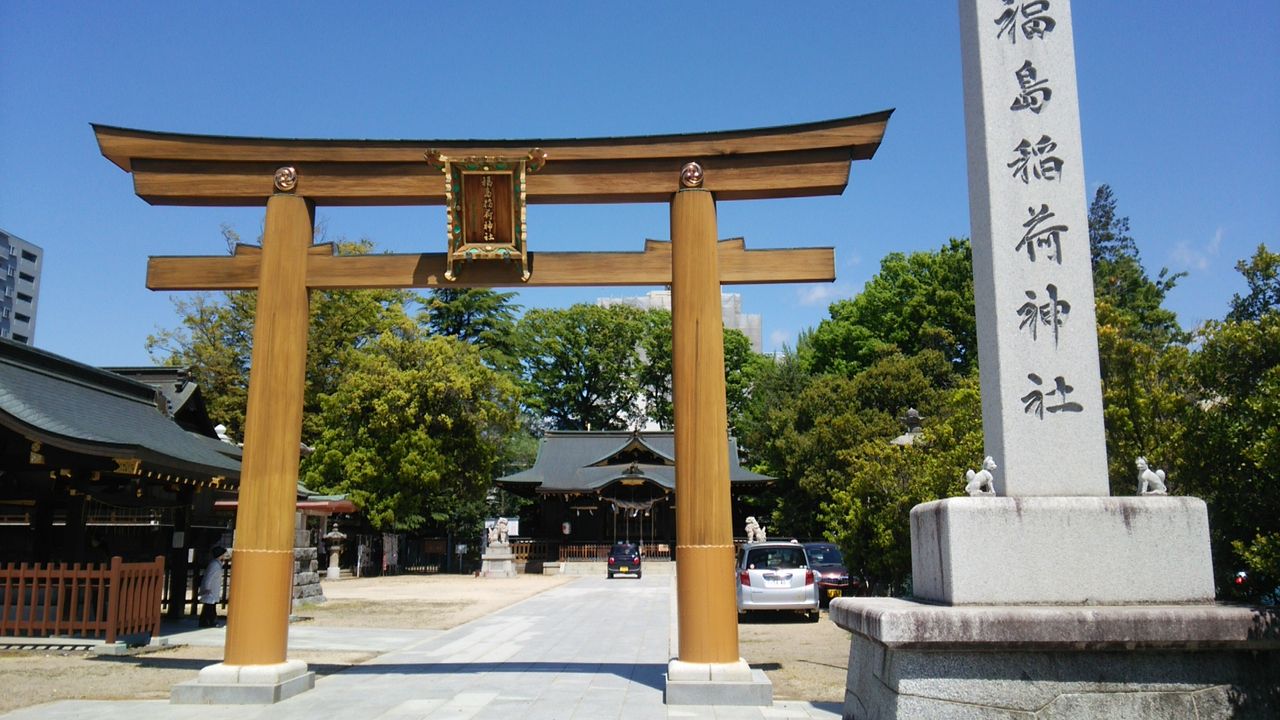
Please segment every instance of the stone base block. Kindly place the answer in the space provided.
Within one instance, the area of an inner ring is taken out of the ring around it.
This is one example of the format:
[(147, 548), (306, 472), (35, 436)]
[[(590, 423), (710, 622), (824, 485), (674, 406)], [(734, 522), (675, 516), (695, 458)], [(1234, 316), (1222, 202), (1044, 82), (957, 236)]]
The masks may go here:
[(1206, 505), (1196, 497), (999, 497), (953, 498), (917, 505), (911, 512), (913, 595), (919, 600), (949, 604), (1086, 604), (1093, 605), (1213, 603), (1214, 591)]
[(1239, 607), (943, 607), (885, 598), (846, 598), (833, 600), (831, 618), (852, 634), (843, 718), (847, 720), (906, 718), (952, 719), (1001, 718), (1271, 718), (1280, 713), (1280, 612)]
[(750, 668), (744, 659), (734, 663), (693, 663), (676, 660), (670, 661), (666, 678), (665, 703), (669, 705), (716, 705), (767, 706), (772, 705), (772, 686), (764, 671)]
[(308, 671), (306, 663), (299, 661), (287, 661), (280, 664), (235, 666), (221, 663), (202, 668), (196, 680), (177, 684), (171, 690), (171, 704), (272, 704), (314, 688), (316, 673)]
[(508, 578), (517, 576), (514, 554), (509, 545), (488, 545), (482, 554), (482, 565), (479, 575), (483, 577), (489, 577)]

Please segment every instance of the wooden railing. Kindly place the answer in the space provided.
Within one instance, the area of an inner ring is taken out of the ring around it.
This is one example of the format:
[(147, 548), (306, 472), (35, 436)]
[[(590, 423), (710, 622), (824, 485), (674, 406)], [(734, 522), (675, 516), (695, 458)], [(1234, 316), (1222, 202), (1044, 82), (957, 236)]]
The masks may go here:
[(159, 555), (153, 562), (126, 563), (118, 556), (112, 558), (110, 564), (7, 564), (0, 567), (0, 636), (39, 637), (61, 636), (102, 637), (108, 644), (127, 637), (153, 636), (159, 633), (161, 613), (161, 596), (164, 583), (164, 557)]
[[(561, 544), (559, 551), (559, 561), (564, 562), (587, 561), (606, 562), (612, 544)], [(648, 560), (671, 560), (670, 546), (666, 543), (641, 545), (642, 551), (642, 558)]]

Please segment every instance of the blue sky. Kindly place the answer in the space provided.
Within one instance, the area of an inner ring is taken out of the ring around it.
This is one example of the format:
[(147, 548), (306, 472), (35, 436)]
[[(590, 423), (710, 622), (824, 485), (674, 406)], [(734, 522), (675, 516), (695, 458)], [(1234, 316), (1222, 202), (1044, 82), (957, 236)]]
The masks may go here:
[[(99, 155), (89, 122), (184, 133), (316, 138), (559, 138), (724, 130), (821, 120), (897, 108), (876, 158), (854, 164), (849, 188), (840, 197), (720, 203), (720, 237), (744, 236), (752, 248), (834, 245), (838, 276), (834, 284), (739, 287), (746, 311), (763, 315), (766, 350), (794, 344), (797, 332), (824, 319), (830, 301), (857, 294), (887, 252), (932, 249), (969, 232), (957, 9), (952, 3), (299, 3), (0, 2), (0, 227), (45, 248), (35, 344), (93, 365), (147, 364), (146, 335), (177, 323), (168, 295), (144, 289), (147, 256), (223, 253), (222, 222), (250, 240), (261, 230), (262, 208), (150, 207), (133, 194), (131, 178)], [(1233, 265), (1261, 243), (1280, 249), (1280, 3), (1264, 0), (1219, 4), (1147, 0), (1121, 3), (1079, 3), (1073, 8), (1087, 188), (1111, 184), (1149, 269), (1188, 270), (1169, 302), (1187, 327), (1223, 315), (1231, 295), (1244, 287)], [(532, 250), (639, 250), (645, 237), (668, 237), (667, 207), (658, 205), (530, 206), (529, 229)], [(437, 206), (319, 210), (329, 237), (370, 238), (382, 249), (409, 253), (443, 249), (443, 210)], [(634, 289), (537, 290), (519, 294), (524, 306), (561, 306), (606, 295), (641, 294)]]

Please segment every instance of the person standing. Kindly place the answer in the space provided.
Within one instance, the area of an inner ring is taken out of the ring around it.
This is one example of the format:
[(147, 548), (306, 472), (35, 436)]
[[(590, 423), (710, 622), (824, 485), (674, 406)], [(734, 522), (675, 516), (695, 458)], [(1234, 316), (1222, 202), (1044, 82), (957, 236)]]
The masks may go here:
[(199, 621), (199, 627), (215, 627), (217, 618), (216, 604), (221, 600), (222, 592), (223, 568), (222, 560), (226, 553), (225, 547), (215, 546), (210, 551), (210, 559), (206, 567), (201, 581), (198, 598), (202, 605)]

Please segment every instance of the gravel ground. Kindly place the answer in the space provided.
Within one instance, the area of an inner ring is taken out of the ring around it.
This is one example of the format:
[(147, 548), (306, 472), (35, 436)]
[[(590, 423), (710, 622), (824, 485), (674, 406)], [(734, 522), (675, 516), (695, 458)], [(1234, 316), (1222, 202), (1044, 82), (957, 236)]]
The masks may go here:
[[(449, 629), (574, 579), (568, 576), (523, 575), (510, 579), (487, 579), (481, 582), (470, 576), (435, 575), (353, 579), (324, 583), (326, 603), (296, 609), (301, 622), (334, 627)], [(195, 678), (200, 668), (221, 660), (221, 647), (180, 646), (123, 657), (96, 657), (84, 651), (0, 651), (0, 713), (60, 699), (166, 699), (172, 685)], [(739, 623), (740, 653), (752, 666), (764, 669), (774, 683), (774, 698), (842, 702), (849, 644), (848, 633), (832, 624), (824, 613), (819, 623), (806, 623), (801, 616), (779, 613), (750, 614)], [(320, 676), (335, 673), (374, 657), (366, 652), (290, 652), (290, 658), (306, 661)]]

